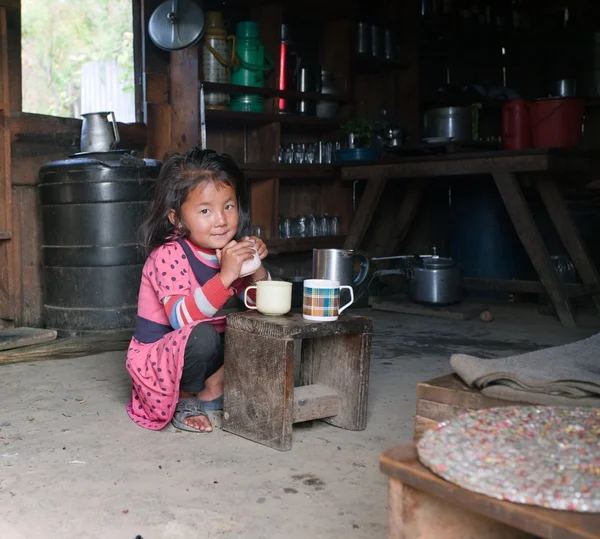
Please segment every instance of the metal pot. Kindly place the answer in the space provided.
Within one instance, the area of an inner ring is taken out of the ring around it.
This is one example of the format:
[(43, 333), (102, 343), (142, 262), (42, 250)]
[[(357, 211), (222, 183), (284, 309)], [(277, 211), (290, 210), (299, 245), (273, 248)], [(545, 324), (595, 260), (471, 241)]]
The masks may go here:
[(476, 131), (477, 119), (477, 108), (470, 106), (464, 106), (462, 107), (447, 107), (435, 108), (427, 110), (424, 115), (424, 137), (432, 139), (435, 138), (451, 138), (457, 141), (470, 141), (475, 139), (474, 132)]
[[(366, 278), (369, 268), (369, 258), (367, 254), (362, 251), (350, 249), (313, 249), (312, 277), (315, 279), (326, 279), (339, 281), (341, 285), (346, 285), (355, 287), (361, 284)], [(359, 259), (361, 264), (360, 272), (356, 275), (354, 273), (354, 263), (355, 259)]]
[(462, 301), (462, 274), (459, 266), (453, 259), (434, 256), (429, 258), (422, 258), (420, 262), (413, 266), (410, 271), (409, 292), (409, 300), (419, 303), (438, 305), (447, 305)]

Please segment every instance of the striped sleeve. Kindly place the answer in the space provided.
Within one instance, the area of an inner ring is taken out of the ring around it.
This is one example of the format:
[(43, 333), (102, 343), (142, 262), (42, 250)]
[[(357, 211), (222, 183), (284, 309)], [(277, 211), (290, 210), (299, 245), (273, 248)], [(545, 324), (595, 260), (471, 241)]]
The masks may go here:
[[(248, 287), (257, 284), (252, 281), (251, 277), (246, 277), (239, 279), (232, 284), (232, 289), (234, 289), (236, 295), (241, 299), (242, 303), (244, 303), (245, 291)], [(248, 305), (255, 305), (256, 299), (256, 290), (252, 289), (248, 294)], [(267, 270), (267, 276), (265, 280), (272, 280), (270, 273)]]
[(196, 288), (191, 295), (182, 296), (178, 295), (168, 296), (163, 299), (165, 310), (171, 325), (174, 329), (178, 329), (192, 322), (212, 318), (234, 293), (233, 289), (226, 289), (220, 279), (219, 273), (209, 280), (202, 286)]

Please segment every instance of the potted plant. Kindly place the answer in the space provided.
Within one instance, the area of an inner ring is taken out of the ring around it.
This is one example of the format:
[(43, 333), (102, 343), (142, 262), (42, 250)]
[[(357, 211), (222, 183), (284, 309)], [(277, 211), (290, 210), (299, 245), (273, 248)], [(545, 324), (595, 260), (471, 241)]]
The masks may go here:
[(371, 143), (372, 132), (373, 130), (371, 122), (363, 118), (355, 117), (344, 122), (341, 127), (348, 137), (348, 148), (362, 148), (369, 147)]

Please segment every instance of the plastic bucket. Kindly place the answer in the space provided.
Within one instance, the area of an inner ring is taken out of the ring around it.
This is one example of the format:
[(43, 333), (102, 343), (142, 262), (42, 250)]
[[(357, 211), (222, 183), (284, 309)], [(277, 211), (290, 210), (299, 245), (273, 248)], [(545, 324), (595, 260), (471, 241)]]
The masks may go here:
[(575, 98), (563, 98), (559, 99), (550, 99), (535, 101), (530, 104), (530, 117), (532, 129), (533, 146), (537, 148), (560, 147), (575, 147), (579, 145), (581, 139), (583, 118), (585, 106), (583, 99)]

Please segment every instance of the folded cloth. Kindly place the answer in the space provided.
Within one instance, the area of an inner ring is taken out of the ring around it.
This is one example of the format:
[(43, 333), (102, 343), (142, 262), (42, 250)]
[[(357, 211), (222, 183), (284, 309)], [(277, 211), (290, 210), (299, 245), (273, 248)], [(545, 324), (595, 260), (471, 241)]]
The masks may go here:
[(454, 371), (471, 387), (478, 388), (486, 396), (515, 401), (546, 405), (600, 406), (600, 333), (591, 337), (565, 345), (547, 348), (519, 355), (502, 358), (484, 359), (462, 354), (451, 355), (450, 363)]

